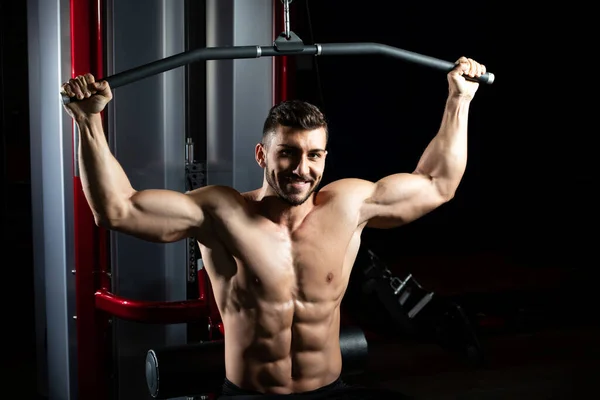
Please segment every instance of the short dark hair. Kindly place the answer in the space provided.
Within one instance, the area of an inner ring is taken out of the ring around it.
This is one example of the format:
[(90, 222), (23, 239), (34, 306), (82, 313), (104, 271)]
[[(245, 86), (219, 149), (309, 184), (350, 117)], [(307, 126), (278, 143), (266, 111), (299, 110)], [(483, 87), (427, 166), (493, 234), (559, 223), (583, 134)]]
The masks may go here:
[(325, 128), (326, 140), (328, 140), (328, 125), (324, 115), (318, 107), (305, 101), (296, 100), (285, 100), (273, 106), (270, 110), (263, 125), (262, 144), (266, 145), (267, 136), (273, 133), (278, 126), (290, 127), (295, 129), (312, 130), (320, 128)]

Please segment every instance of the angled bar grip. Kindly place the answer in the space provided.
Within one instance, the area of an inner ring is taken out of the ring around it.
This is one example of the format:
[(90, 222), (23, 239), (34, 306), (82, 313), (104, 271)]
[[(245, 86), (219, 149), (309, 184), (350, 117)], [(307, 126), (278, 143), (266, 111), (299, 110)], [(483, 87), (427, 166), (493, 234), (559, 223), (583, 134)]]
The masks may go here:
[[(302, 45), (293, 50), (280, 51), (274, 46), (241, 46), (201, 48), (184, 52), (109, 76), (99, 80), (106, 80), (112, 89), (185, 65), (204, 60), (241, 59), (295, 55), (313, 55), (318, 56), (341, 55), (381, 55), (400, 59), (447, 72), (454, 68), (454, 63), (379, 43), (326, 43), (324, 44)], [(494, 74), (488, 72), (475, 80), (481, 83), (492, 84), (495, 78)], [(63, 105), (79, 100), (62, 95)]]
[[(319, 53), (324, 56), (331, 55), (381, 55), (404, 60), (413, 63), (447, 72), (453, 69), (456, 65), (455, 63), (420, 54), (383, 44), (377, 43), (334, 43), (330, 44), (316, 44), (320, 49)], [(493, 73), (487, 72), (477, 79), (472, 79), (481, 83), (492, 84), (495, 78)]]

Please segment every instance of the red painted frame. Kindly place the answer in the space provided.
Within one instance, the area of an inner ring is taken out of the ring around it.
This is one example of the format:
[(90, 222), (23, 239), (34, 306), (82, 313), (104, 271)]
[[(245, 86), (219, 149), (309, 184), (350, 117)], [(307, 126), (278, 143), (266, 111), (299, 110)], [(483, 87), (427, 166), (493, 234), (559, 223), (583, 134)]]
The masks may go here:
[(131, 321), (147, 323), (168, 324), (184, 323), (196, 320), (206, 315), (206, 303), (205, 299), (166, 302), (148, 301), (142, 301), (127, 299), (116, 295), (106, 290), (100, 290), (95, 292), (95, 306), (97, 309), (107, 313), (115, 317)]
[[(78, 176), (74, 176), (74, 220), (75, 254), (76, 307), (77, 321), (77, 370), (79, 398), (94, 400), (108, 399), (109, 378), (107, 371), (107, 361), (104, 355), (109, 353), (104, 350), (111, 345), (107, 341), (109, 330), (109, 318), (96, 311), (93, 294), (98, 287), (109, 287), (110, 283), (106, 269), (108, 256), (106, 249), (106, 233), (95, 225), (93, 216), (83, 193), (81, 181)], [(72, 77), (90, 72), (98, 77), (103, 75), (103, 63), (102, 0), (70, 0), (71, 72)]]
[[(293, 91), (291, 86), (293, 74), (294, 63), (286, 56), (273, 57), (274, 95), (273, 102), (276, 104), (282, 101), (287, 100), (290, 95), (293, 95)], [(283, 15), (284, 9), (281, 0), (273, 0), (273, 41), (285, 30), (285, 24)], [(291, 8), (289, 11), (291, 19), (293, 13)]]

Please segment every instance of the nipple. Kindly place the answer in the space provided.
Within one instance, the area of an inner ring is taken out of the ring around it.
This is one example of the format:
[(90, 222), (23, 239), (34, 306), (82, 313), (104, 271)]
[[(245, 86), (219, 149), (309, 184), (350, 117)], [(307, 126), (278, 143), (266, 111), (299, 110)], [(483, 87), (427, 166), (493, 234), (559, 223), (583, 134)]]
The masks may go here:
[(326, 279), (327, 283), (331, 283), (333, 279), (334, 276), (332, 272), (329, 272), (327, 275)]

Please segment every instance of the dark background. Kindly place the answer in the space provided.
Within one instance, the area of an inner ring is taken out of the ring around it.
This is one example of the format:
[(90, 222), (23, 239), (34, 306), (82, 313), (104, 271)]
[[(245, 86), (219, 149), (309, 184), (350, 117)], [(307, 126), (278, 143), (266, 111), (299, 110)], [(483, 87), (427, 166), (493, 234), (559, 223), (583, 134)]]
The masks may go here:
[[(292, 29), (307, 43), (356, 42), (378, 42), (453, 62), (463, 54), (484, 63), (497, 77), (493, 85), (481, 85), (470, 111), (468, 168), (454, 201), (400, 230), (365, 231), (363, 245), (376, 251), (398, 272), (410, 271), (441, 290), (452, 292), (493, 292), (525, 287), (526, 291), (548, 286), (566, 299), (586, 291), (591, 295), (575, 307), (584, 314), (593, 311), (595, 236), (594, 128), (583, 123), (590, 112), (581, 93), (591, 94), (586, 88), (589, 63), (577, 50), (578, 38), (572, 30), (588, 26), (583, 23), (570, 28), (569, 9), (528, 9), (516, 2), (355, 2), (295, 0), (292, 4)], [(329, 118), (331, 138), (325, 181), (351, 176), (374, 180), (391, 173), (412, 170), (426, 145), (438, 129), (447, 92), (446, 73), (382, 57), (347, 56), (314, 58), (297, 64), (292, 95), (317, 103)], [(3, 216), (3, 278), (9, 303), (5, 303), (3, 330), (8, 336), (4, 344), (22, 350), (11, 371), (20, 376), (33, 377), (33, 346), (34, 342), (29, 140), (27, 35), (26, 1), (7, 1), (0, 3), (0, 124), (2, 128)]]
[[(563, 40), (554, 40), (560, 30), (548, 16), (551, 10), (538, 14), (505, 2), (488, 2), (467, 7), (451, 2), (394, 2), (376, 3), (371, 7), (322, 1), (309, 3), (313, 31), (301, 25), (297, 32), (307, 42), (378, 42), (450, 61), (464, 55), (484, 63), (497, 77), (493, 85), (481, 85), (470, 111), (469, 165), (455, 200), (433, 213), (400, 230), (366, 233), (367, 240), (385, 241), (382, 247), (389, 248), (389, 241), (402, 244), (392, 250), (419, 254), (491, 252), (532, 267), (557, 266), (578, 267), (573, 257), (582, 257), (591, 244), (590, 237), (580, 223), (591, 215), (592, 158), (585, 155), (589, 130), (575, 129), (579, 117), (573, 119), (571, 128), (565, 131), (560, 121), (568, 120), (572, 105), (577, 100), (572, 82), (548, 61), (561, 54)], [(375, 180), (387, 174), (412, 170), (424, 148), (438, 129), (447, 91), (446, 74), (420, 66), (388, 58), (350, 56), (345, 58), (325, 57), (316, 59), (320, 73), (320, 85), (315, 84), (323, 93), (321, 103), (331, 122), (331, 146), (329, 179), (352, 176)], [(300, 10), (306, 1), (295, 4)], [(572, 96), (562, 92), (568, 88)], [(312, 94), (299, 93), (309, 98)]]

